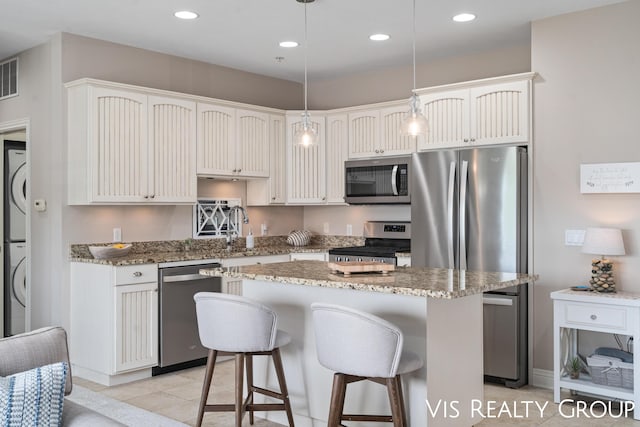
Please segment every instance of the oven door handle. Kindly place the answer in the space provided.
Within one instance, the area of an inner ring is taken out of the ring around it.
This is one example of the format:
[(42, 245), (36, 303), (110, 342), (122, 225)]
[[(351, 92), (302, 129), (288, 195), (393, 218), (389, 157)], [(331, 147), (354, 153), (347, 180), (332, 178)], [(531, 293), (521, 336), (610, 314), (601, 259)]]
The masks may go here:
[(185, 274), (183, 275), (165, 276), (162, 278), (162, 282), (165, 283), (184, 282), (188, 281), (203, 280), (208, 279), (212, 276), (208, 276), (197, 274)]
[(391, 179), (392, 191), (394, 196), (398, 196), (397, 181), (397, 179), (398, 165), (394, 165), (392, 169)]

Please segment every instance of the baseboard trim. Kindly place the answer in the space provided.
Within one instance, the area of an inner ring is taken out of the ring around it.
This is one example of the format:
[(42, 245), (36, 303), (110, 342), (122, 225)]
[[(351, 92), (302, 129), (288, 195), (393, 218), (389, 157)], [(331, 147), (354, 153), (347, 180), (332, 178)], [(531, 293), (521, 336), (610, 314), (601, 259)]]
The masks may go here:
[(553, 385), (554, 381), (553, 371), (541, 369), (533, 368), (531, 385), (535, 387), (543, 388), (548, 389), (553, 389)]

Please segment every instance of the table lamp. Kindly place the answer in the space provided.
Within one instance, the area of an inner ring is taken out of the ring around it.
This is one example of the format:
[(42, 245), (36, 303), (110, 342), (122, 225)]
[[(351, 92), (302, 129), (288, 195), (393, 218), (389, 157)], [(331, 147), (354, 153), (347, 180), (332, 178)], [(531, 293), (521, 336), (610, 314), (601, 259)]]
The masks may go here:
[(590, 281), (591, 288), (596, 291), (601, 292), (616, 292), (615, 282), (613, 268), (613, 263), (604, 257), (610, 255), (625, 255), (625, 250), (621, 230), (612, 228), (587, 228), (584, 241), (582, 248), (582, 253), (601, 255), (601, 259), (594, 258), (592, 261), (592, 275)]

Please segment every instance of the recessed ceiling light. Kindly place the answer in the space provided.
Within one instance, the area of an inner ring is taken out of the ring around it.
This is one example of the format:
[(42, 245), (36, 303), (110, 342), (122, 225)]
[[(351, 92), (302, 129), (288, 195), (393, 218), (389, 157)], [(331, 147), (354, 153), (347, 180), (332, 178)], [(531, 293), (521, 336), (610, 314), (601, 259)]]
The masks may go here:
[(282, 41), (284, 42), (280, 42), (279, 45), (281, 47), (289, 48), (296, 47), (299, 45), (298, 42), (292, 41)]
[(456, 22), (468, 22), (473, 20), (477, 17), (473, 14), (467, 13), (460, 13), (462, 14), (455, 15), (452, 19)]
[(385, 34), (374, 34), (369, 36), (369, 39), (375, 41), (385, 41), (389, 39), (390, 37), (389, 35)]
[(197, 13), (190, 11), (185, 11), (187, 10), (183, 11), (178, 11), (174, 13), (174, 16), (181, 19), (189, 20), (198, 18), (199, 15)]

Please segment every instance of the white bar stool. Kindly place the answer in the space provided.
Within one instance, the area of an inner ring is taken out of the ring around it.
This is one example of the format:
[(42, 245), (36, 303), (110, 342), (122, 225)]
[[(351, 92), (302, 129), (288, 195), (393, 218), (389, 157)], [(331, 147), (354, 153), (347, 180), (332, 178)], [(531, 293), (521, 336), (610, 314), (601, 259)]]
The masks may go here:
[[(383, 319), (367, 313), (338, 305), (314, 303), (312, 307), (318, 359), (321, 365), (336, 372), (334, 376), (328, 423), (328, 427), (342, 426), (341, 421), (373, 421), (392, 422), (395, 427), (407, 427), (407, 422), (401, 383), (401, 375), (422, 368), (423, 362), (417, 354), (403, 350), (403, 335), (399, 328)], [(368, 380), (387, 386), (392, 415), (343, 414), (344, 403), (347, 384), (364, 380)]]
[[(268, 307), (244, 297), (226, 294), (207, 292), (200, 292), (194, 295), (199, 334), (202, 345), (209, 349), (206, 369), (196, 426), (201, 426), (205, 412), (235, 411), (235, 427), (241, 427), (244, 414), (249, 411), (251, 425), (254, 421), (254, 411), (285, 410), (290, 427), (294, 427), (294, 423), (279, 348), (290, 342), (291, 338), (287, 333), (277, 329), (277, 314)], [(212, 379), (217, 355), (235, 355), (235, 404), (206, 404)], [(253, 359), (254, 355), (263, 355), (272, 356), (280, 388), (279, 392), (258, 387), (253, 384)], [(284, 403), (254, 404), (253, 399), (254, 393), (259, 393), (280, 400)], [(243, 400), (243, 383), (245, 362), (248, 394)]]

